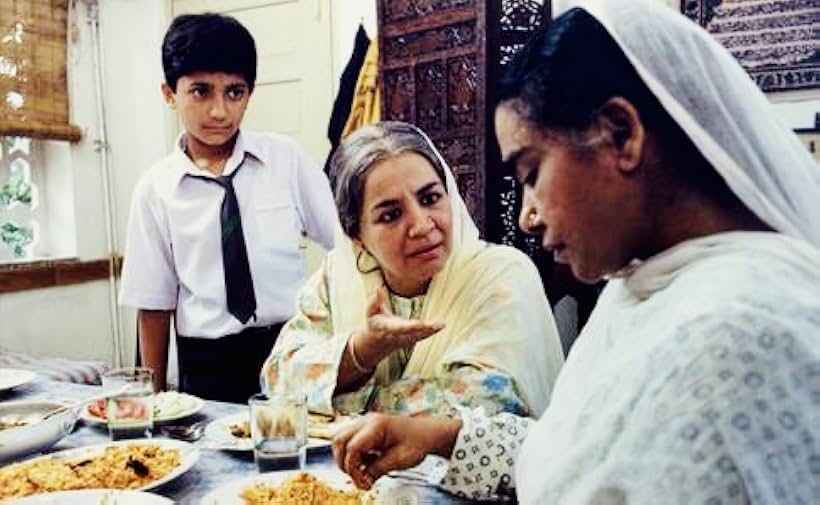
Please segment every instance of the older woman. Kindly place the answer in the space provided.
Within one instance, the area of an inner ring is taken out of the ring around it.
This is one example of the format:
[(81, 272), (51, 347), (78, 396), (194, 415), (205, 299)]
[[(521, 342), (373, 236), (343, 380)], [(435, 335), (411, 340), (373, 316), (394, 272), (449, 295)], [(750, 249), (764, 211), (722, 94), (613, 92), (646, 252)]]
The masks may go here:
[(818, 441), (820, 437), (820, 220), (820, 170), (792, 133), (782, 125), (766, 99), (727, 52), (702, 29), (654, 0), (578, 0), (547, 29), (540, 32), (513, 60), (496, 115), (496, 129), (503, 157), (511, 163), (525, 190), (520, 226), (542, 237), (542, 243), (580, 279), (611, 278), (561, 373), (546, 413), (535, 423), (506, 413), (491, 417), (475, 412), (450, 420), (373, 416), (340, 434), (333, 443), (337, 462), (364, 488), (388, 470), (414, 465), (431, 451), (451, 460), (441, 485), (481, 499), (515, 491), (522, 504), (804, 504), (820, 502)]
[(452, 173), (425, 135), (411, 124), (386, 122), (358, 130), (344, 141), (333, 157), (331, 175), (343, 233), (339, 231), (334, 249), (300, 295), (298, 314), (285, 325), (261, 373), (266, 388), (305, 392), (311, 410), (321, 413), (379, 411), (409, 414), (453, 414), (457, 407), (481, 407), (489, 413), (504, 411), (526, 416), (540, 414), (547, 404), (553, 381), (563, 360), (557, 333), (536, 269), (528, 258), (514, 249), (482, 243), (458, 193)]

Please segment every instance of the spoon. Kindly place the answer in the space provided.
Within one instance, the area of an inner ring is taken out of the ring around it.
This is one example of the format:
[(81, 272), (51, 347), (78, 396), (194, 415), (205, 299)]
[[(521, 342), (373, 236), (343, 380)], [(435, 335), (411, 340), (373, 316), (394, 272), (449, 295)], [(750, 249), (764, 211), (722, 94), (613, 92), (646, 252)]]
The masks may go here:
[(204, 432), (205, 424), (201, 422), (199, 422), (189, 425), (169, 425), (160, 427), (160, 431), (165, 435), (171, 438), (179, 439), (184, 441), (193, 442), (198, 440), (203, 436)]

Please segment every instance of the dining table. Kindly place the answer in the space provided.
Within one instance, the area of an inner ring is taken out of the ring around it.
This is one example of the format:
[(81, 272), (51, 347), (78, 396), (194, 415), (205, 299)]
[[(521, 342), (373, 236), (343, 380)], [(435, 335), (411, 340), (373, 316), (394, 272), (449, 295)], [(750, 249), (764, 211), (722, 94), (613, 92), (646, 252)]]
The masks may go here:
[[(229, 451), (214, 449), (205, 436), (192, 444), (199, 449), (199, 459), (192, 468), (175, 479), (151, 491), (181, 504), (199, 504), (207, 494), (225, 484), (259, 474), (251, 451)], [(102, 393), (102, 387), (56, 381), (39, 377), (37, 379), (10, 391), (0, 392), (0, 401), (24, 400), (79, 401)], [(84, 421), (79, 418), (74, 430), (45, 452), (49, 453), (105, 443), (110, 440), (106, 425)], [(442, 505), (479, 503), (447, 493), (420, 479), (407, 479), (402, 485), (411, 486), (419, 500), (419, 505)], [(200, 423), (207, 423), (225, 416), (247, 411), (247, 405), (206, 400), (201, 410), (185, 419), (174, 421), (174, 425)], [(334, 468), (333, 456), (329, 446), (308, 449), (305, 470)], [(158, 425), (151, 431), (154, 438), (166, 438)], [(35, 454), (27, 457), (39, 456)]]

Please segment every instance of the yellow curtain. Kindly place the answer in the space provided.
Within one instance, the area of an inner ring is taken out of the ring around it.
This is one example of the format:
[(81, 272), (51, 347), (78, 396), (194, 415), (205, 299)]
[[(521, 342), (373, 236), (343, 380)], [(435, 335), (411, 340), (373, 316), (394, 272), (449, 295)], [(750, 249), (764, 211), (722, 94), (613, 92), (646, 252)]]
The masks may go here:
[(67, 36), (68, 0), (0, 0), (0, 136), (21, 136), (44, 139), (78, 141), (81, 137), (81, 129), (69, 123), (69, 112), (66, 65), (67, 57)]
[(375, 39), (369, 46), (357, 80), (356, 89), (350, 114), (343, 130), (342, 139), (358, 128), (378, 122), (380, 118), (380, 102), (378, 66), (378, 45)]

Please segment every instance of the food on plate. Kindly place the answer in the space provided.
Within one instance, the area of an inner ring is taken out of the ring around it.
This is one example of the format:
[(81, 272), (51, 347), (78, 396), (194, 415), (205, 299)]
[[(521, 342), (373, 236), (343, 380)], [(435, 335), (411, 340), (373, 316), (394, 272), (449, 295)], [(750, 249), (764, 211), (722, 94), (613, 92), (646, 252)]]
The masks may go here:
[(347, 490), (339, 490), (323, 482), (307, 472), (300, 472), (294, 476), (278, 486), (271, 485), (259, 482), (242, 490), (240, 495), (246, 505), (260, 505), (264, 504), (273, 505), (369, 505), (373, 504), (373, 499), (367, 494), (355, 489)]
[(243, 422), (229, 425), (230, 434), (238, 438), (250, 438), (251, 435), (250, 430), (250, 425), (249, 421), (243, 421)]
[(29, 424), (26, 420), (6, 420), (0, 419), (0, 431), (4, 430), (18, 427), (25, 426)]
[(83, 489), (132, 489), (139, 488), (164, 477), (180, 465), (181, 457), (178, 449), (164, 449), (155, 445), (130, 444), (126, 446), (116, 446), (108, 447), (99, 454), (87, 457), (67, 458), (53, 457), (11, 465), (0, 469), (0, 500), (8, 498), (19, 497), (48, 492)]
[[(338, 426), (332, 425), (334, 418), (332, 417), (319, 414), (308, 414), (308, 435), (312, 437), (330, 439)], [(265, 417), (257, 420), (262, 431), (272, 430), (280, 436), (293, 436), (285, 434), (293, 429), (292, 425), (288, 427), (289, 420), (286, 419), (277, 421), (279, 424), (275, 427), (271, 419)], [(243, 439), (251, 437), (250, 425), (250, 421), (243, 421), (238, 423), (230, 424), (228, 428), (232, 436)], [(314, 433), (319, 433), (319, 435), (314, 435)]]
[(87, 408), (88, 412), (92, 415), (100, 418), (107, 419), (107, 401), (104, 399), (99, 399), (89, 404)]
[[(118, 414), (117, 418), (120, 420), (142, 420), (147, 419), (146, 408), (142, 402), (130, 399), (115, 399), (116, 406), (116, 410)], [(104, 398), (89, 405), (88, 410), (92, 415), (103, 419), (107, 419), (107, 402)]]
[[(155, 420), (159, 420), (173, 418), (185, 413), (194, 408), (198, 400), (192, 396), (172, 391), (157, 393), (153, 399), (153, 412)], [(93, 416), (103, 420), (107, 419), (107, 399), (101, 399), (89, 404), (87, 408), (88, 412)], [(133, 406), (134, 409), (141, 408), (141, 404), (135, 401), (126, 399), (117, 400), (119, 409), (127, 409)], [(134, 417), (139, 418), (145, 417), (138, 415), (135, 413)]]
[(334, 421), (335, 417), (326, 415), (313, 413), (308, 413), (308, 425), (322, 425), (330, 423)]
[(177, 417), (189, 412), (196, 407), (200, 400), (193, 396), (183, 393), (172, 391), (165, 391), (154, 396), (154, 412), (155, 418), (166, 418)]
[(309, 437), (319, 438), (329, 440), (333, 438), (340, 428), (354, 420), (357, 416), (345, 416), (331, 417), (311, 414), (309, 416), (307, 432)]

